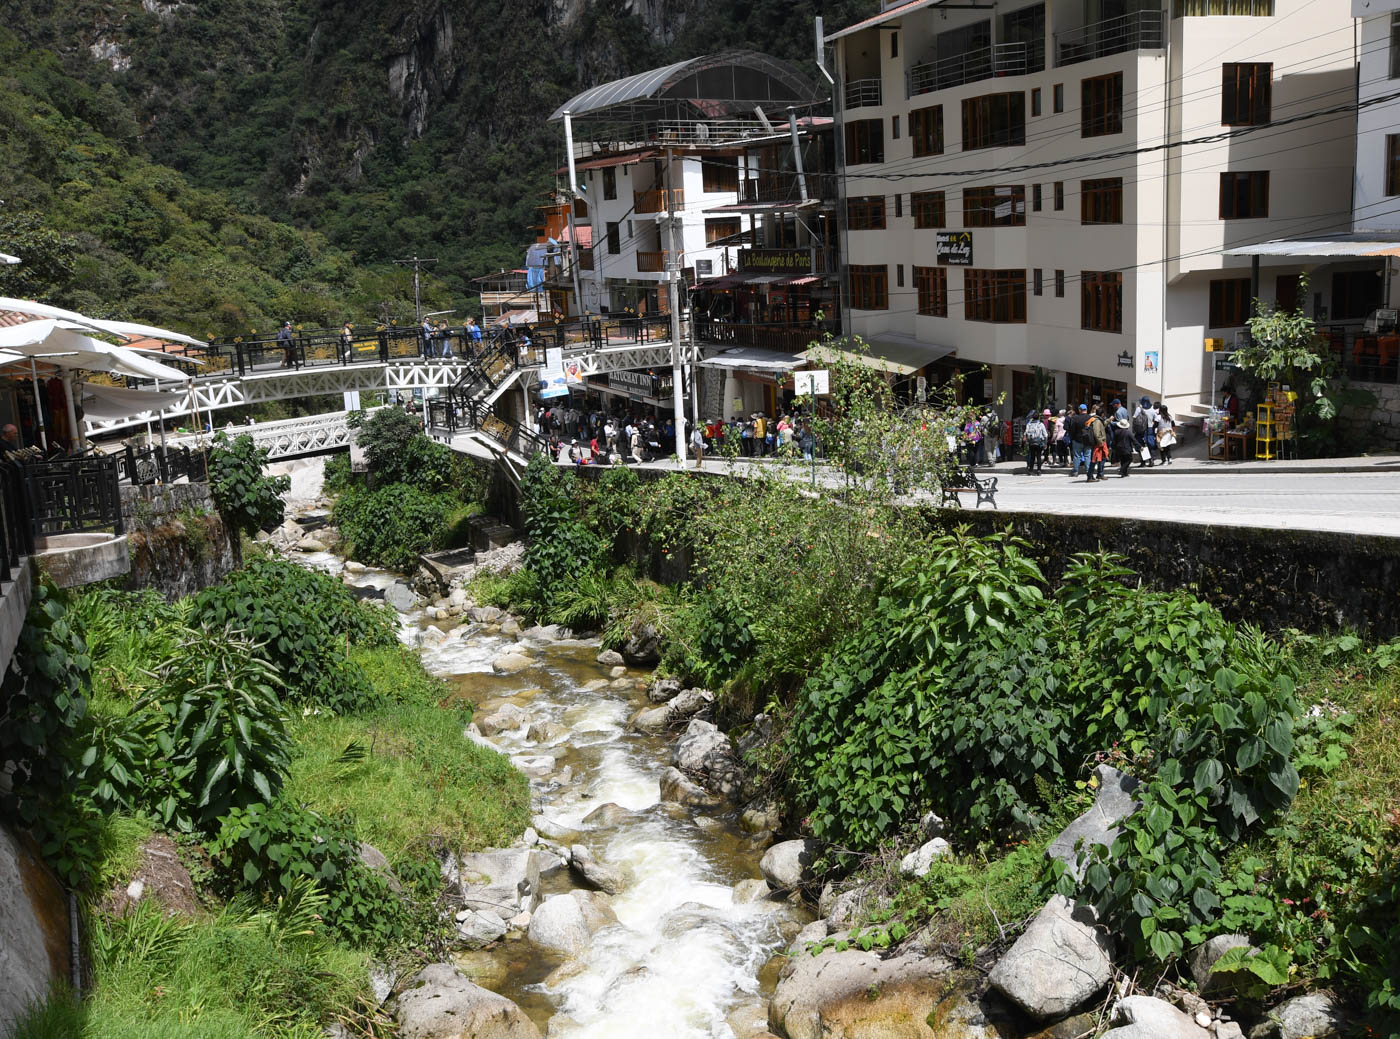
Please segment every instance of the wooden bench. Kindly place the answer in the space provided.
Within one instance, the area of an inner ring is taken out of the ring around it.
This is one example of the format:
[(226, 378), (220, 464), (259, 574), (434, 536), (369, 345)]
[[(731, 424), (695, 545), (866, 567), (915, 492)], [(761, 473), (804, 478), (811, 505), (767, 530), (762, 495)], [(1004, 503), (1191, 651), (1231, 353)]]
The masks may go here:
[(998, 482), (995, 476), (979, 478), (971, 467), (961, 466), (943, 479), (940, 485), (941, 497), (939, 506), (962, 508), (961, 494), (976, 494), (976, 508), (985, 501), (995, 507), (995, 497)]

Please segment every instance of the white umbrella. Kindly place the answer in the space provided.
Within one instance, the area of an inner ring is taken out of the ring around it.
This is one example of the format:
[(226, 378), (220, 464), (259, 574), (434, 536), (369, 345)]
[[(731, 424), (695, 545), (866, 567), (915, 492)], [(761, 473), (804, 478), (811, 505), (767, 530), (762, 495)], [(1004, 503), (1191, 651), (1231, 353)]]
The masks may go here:
[(0, 311), (10, 311), (27, 314), (37, 317), (59, 319), (75, 322), (89, 328), (95, 328), (92, 320), (76, 312), (32, 301), (0, 297)]
[[(66, 369), (80, 368), (136, 377), (178, 382), (186, 380), (189, 376), (180, 370), (154, 360), (140, 352), (101, 341), (60, 326), (59, 321), (43, 320), (0, 329), (0, 350), (39, 360)], [(7, 359), (0, 355), (0, 364)]]
[(8, 265), (19, 264), (22, 262), (20, 258), (4, 253), (0, 253), (0, 264), (4, 264)]
[(180, 333), (143, 324), (102, 319), (83, 318), (82, 326), (94, 328), (127, 338), (149, 338), (201, 347), (208, 346), (206, 342)]
[(78, 393), (87, 419), (116, 420), (136, 417), (146, 414), (158, 414), (167, 408), (177, 407), (184, 402), (186, 395), (182, 392), (170, 392), (135, 389), (84, 382), (79, 384)]

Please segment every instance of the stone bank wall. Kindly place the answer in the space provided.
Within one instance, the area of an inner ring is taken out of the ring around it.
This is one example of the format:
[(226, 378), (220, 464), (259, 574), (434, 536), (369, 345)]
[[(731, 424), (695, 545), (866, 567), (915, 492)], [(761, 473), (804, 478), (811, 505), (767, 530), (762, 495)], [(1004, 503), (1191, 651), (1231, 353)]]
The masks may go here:
[(131, 589), (153, 587), (172, 600), (200, 590), (221, 580), (235, 565), (232, 540), (213, 504), (207, 483), (194, 483), (154, 487), (122, 487), (122, 511), (131, 553), (131, 568), (125, 586)]
[(1400, 449), (1400, 384), (1358, 382), (1350, 384), (1356, 389), (1368, 391), (1376, 396), (1377, 402), (1373, 408), (1343, 408), (1339, 422), (1344, 430), (1369, 450), (1377, 448)]

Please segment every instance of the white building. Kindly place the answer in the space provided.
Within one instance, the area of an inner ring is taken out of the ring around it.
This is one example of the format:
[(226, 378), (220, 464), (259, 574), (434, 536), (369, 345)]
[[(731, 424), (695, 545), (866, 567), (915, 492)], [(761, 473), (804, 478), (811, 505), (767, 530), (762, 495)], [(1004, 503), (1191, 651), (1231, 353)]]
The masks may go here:
[[(1303, 266), (1295, 257), (1266, 258), (1254, 275), (1248, 257), (1223, 255), (1230, 248), (1287, 236), (1330, 233), (1351, 227), (1353, 111), (1315, 114), (1355, 100), (1354, 22), (1345, 3), (1322, 0), (993, 0), (976, 8), (940, 0), (910, 0), (833, 34), (843, 126), (849, 331), (904, 355), (917, 343), (936, 378), (956, 365), (973, 397), (1007, 396), (1007, 413), (1032, 406), (1038, 377), (1052, 379), (1049, 397), (1060, 405), (1113, 397), (1166, 399), (1178, 414), (1192, 414), (1210, 392), (1213, 370), (1205, 339), (1232, 340), (1245, 325), (1253, 296), (1292, 303)], [(1318, 315), (1364, 313), (1375, 304), (1369, 287), (1343, 272), (1337, 284), (1309, 285)], [(1305, 116), (1285, 127), (1266, 124)]]

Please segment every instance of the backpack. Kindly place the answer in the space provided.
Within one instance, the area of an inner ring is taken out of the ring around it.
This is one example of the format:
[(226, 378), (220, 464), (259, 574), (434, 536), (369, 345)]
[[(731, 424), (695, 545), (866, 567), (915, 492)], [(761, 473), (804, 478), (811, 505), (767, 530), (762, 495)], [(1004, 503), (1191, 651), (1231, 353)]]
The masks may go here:
[(1088, 447), (1093, 445), (1093, 436), (1088, 424), (1087, 416), (1075, 416), (1071, 421), (1071, 428), (1070, 432), (1072, 441), (1081, 446)]
[(1047, 442), (1048, 435), (1043, 423), (1031, 423), (1026, 426), (1025, 434), (1027, 442), (1033, 445), (1042, 446)]
[(1150, 423), (1147, 415), (1145, 411), (1140, 410), (1132, 417), (1132, 430), (1136, 438), (1140, 441), (1145, 440), (1150, 428)]

